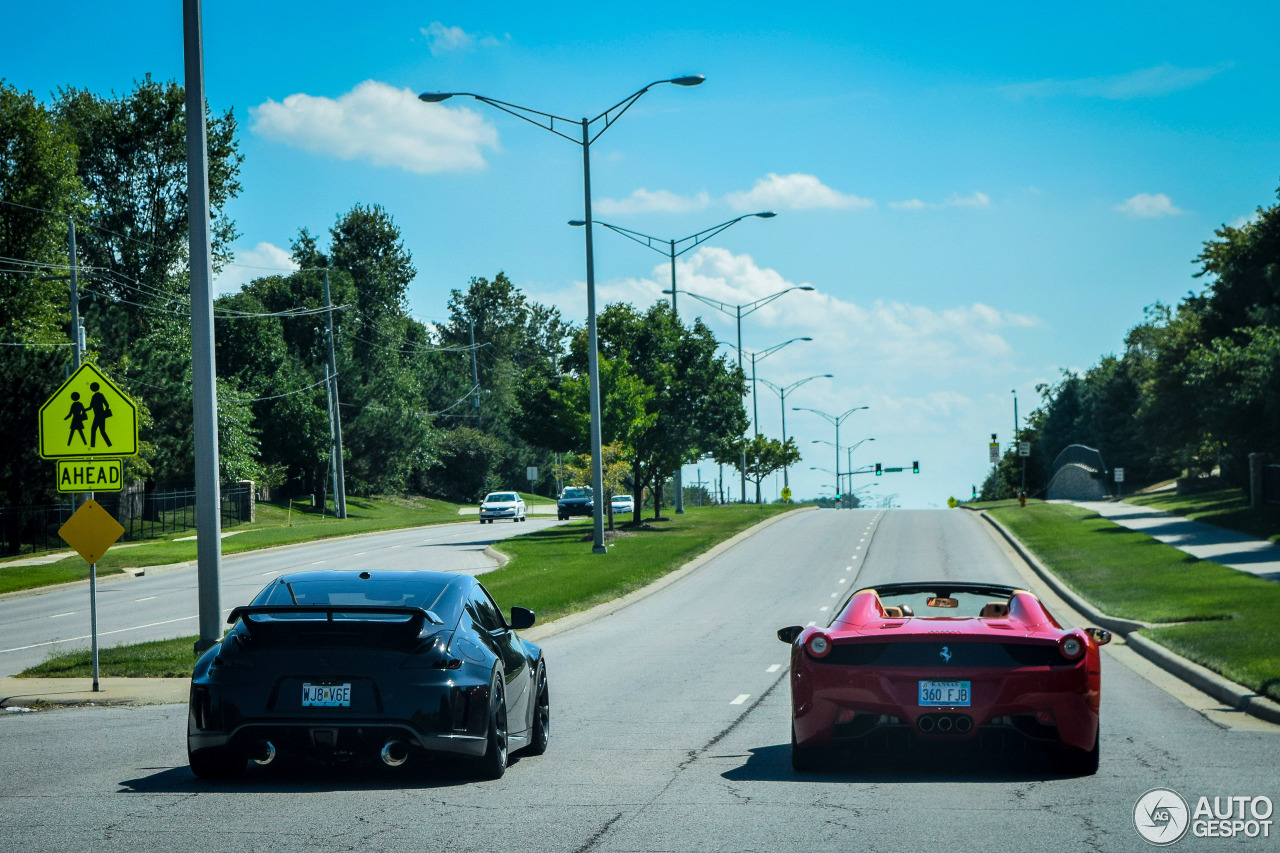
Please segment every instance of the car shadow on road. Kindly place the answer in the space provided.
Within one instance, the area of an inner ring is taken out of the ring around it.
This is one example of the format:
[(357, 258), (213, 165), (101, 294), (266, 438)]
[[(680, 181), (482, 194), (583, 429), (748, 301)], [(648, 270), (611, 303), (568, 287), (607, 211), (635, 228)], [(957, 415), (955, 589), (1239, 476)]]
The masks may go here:
[[(457, 787), (483, 781), (461, 763), (423, 759), (394, 769), (373, 764), (331, 765), (281, 759), (269, 767), (250, 766), (242, 777), (231, 779), (201, 779), (186, 766), (159, 769), (151, 774), (121, 781), (118, 793), (133, 794), (227, 792), (262, 793), (322, 793), (342, 791), (433, 789)], [(519, 761), (513, 755), (511, 762), (513, 768)]]
[(833, 752), (823, 769), (810, 772), (802, 772), (792, 769), (789, 744), (751, 748), (747, 762), (723, 773), (722, 778), (733, 782), (762, 781), (830, 783), (869, 782), (913, 783), (964, 782), (1025, 782), (1064, 778), (1049, 765), (1047, 755), (1038, 749), (1019, 754), (994, 754), (965, 750), (937, 750), (917, 749), (903, 752), (885, 751), (870, 753), (850, 751)]

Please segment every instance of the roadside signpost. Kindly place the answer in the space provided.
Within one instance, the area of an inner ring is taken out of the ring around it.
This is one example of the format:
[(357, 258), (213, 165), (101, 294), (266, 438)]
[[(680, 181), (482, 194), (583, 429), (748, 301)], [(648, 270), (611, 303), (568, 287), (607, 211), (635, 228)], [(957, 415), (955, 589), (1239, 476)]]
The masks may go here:
[(789, 487), (784, 487), (781, 491), (781, 499), (785, 502), (790, 503), (792, 499), (792, 493)]
[(994, 432), (991, 436), (991, 441), (989, 445), (989, 460), (991, 464), (998, 464), (1000, 460), (1000, 447)]
[(93, 692), (99, 692), (96, 563), (124, 532), (124, 527), (93, 499), (93, 493), (100, 491), (121, 491), (123, 483), (123, 458), (138, 454), (138, 421), (136, 404), (93, 364), (84, 361), (42, 405), (38, 413), (39, 452), (40, 458), (57, 461), (56, 487), (60, 493), (87, 494), (87, 499), (59, 530), (59, 535), (91, 565), (89, 571)]
[(92, 673), (92, 692), (99, 692), (99, 667), (96, 584), (96, 563), (124, 532), (124, 528), (101, 506), (89, 497), (59, 530), (59, 536), (65, 541), (90, 564), (89, 582), (90, 594)]
[(1125, 469), (1122, 467), (1113, 468), (1113, 473), (1114, 481), (1117, 486), (1117, 497), (1119, 497), (1122, 491), (1122, 485), (1125, 480)]

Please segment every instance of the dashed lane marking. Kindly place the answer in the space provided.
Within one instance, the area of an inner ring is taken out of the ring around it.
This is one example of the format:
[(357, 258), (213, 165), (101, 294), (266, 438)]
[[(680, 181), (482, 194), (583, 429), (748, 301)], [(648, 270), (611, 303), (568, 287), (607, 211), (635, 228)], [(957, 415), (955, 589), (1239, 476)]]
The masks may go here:
[(58, 618), (75, 614), (75, 610), (71, 612), (67, 612), (58, 614), (52, 614), (47, 618)]
[(744, 703), (749, 698), (750, 694), (740, 694), (729, 703), (732, 705), (740, 705)]
[(141, 602), (153, 600), (158, 596), (149, 596), (147, 597), (141, 598), (134, 600), (137, 602)]
[(777, 671), (781, 668), (781, 664), (774, 664), (767, 668), (767, 673), (773, 673)]

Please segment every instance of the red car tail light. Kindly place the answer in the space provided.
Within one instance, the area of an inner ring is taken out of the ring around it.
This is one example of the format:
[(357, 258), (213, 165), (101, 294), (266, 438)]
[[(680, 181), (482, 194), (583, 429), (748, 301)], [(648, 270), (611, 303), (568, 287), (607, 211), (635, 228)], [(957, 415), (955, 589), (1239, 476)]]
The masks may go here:
[(1041, 709), (1034, 712), (1034, 716), (1037, 722), (1044, 726), (1052, 727), (1056, 725), (1055, 718), (1052, 709)]
[(809, 637), (806, 643), (806, 649), (810, 656), (816, 659), (824, 658), (831, 650), (832, 644), (829, 638), (825, 634), (819, 633), (815, 633)]
[(1058, 644), (1059, 650), (1063, 657), (1072, 661), (1077, 660), (1084, 654), (1085, 646), (1082, 640), (1074, 634), (1068, 634), (1059, 640)]

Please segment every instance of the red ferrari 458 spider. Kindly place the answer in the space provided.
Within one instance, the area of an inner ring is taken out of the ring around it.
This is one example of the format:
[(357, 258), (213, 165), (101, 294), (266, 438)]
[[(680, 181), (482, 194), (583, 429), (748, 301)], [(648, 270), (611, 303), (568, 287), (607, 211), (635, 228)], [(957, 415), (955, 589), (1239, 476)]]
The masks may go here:
[(791, 645), (792, 760), (795, 770), (815, 770), (840, 748), (966, 742), (982, 748), (1003, 750), (1036, 742), (1050, 748), (1064, 772), (1088, 775), (1097, 771), (1099, 754), (1100, 646), (1110, 641), (1110, 633), (1099, 628), (1065, 630), (1032, 593), (1001, 585), (944, 581), (888, 584), (852, 593), (826, 628), (791, 626), (778, 631), (779, 639)]

